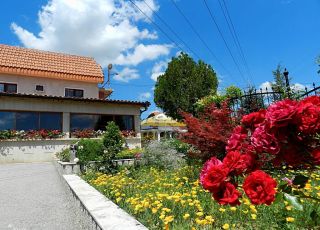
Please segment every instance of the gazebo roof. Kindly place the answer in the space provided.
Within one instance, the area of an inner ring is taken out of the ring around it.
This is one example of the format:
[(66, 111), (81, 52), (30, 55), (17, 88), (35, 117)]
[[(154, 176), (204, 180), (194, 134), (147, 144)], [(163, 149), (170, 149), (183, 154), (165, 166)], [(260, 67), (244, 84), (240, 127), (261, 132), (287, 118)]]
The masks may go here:
[(141, 124), (142, 127), (186, 127), (185, 123), (179, 122), (168, 116), (162, 113), (160, 113), (156, 115), (148, 118), (142, 121)]

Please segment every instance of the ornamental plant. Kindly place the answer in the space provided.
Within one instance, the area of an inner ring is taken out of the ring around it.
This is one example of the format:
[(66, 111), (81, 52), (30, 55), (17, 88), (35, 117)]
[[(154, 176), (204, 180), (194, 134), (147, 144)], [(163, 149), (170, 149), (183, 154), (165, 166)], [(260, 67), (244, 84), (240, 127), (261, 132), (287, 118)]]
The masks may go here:
[[(263, 204), (269, 205), (275, 201), (278, 183), (264, 170), (271, 167), (276, 168), (290, 167), (297, 168), (307, 167), (312, 168), (320, 164), (320, 144), (317, 138), (320, 131), (320, 96), (312, 96), (298, 102), (293, 100), (288, 99), (277, 102), (271, 105), (265, 110), (261, 110), (244, 116), (241, 121), (241, 125), (235, 127), (226, 147), (226, 157), (221, 161), (214, 157), (207, 161), (204, 165), (200, 175), (200, 180), (203, 188), (212, 193), (214, 199), (220, 204), (239, 205), (239, 199), (242, 195), (242, 189), (252, 204), (258, 205)], [(294, 206), (301, 210), (296, 196), (320, 201), (320, 199), (312, 197), (298, 190), (304, 187), (309, 178), (302, 175), (297, 175), (291, 179), (286, 178), (278, 185), (278, 191)], [(243, 181), (242, 188), (237, 183)]]
[(235, 127), (236, 121), (231, 115), (231, 111), (228, 106), (226, 101), (221, 105), (221, 109), (212, 104), (206, 108), (204, 112), (199, 114), (199, 117), (196, 117), (191, 114), (183, 112), (182, 113), (188, 132), (182, 134), (181, 139), (184, 142), (190, 144), (200, 151), (198, 154), (193, 154), (195, 158), (206, 160), (213, 156), (217, 157), (221, 159), (225, 156), (225, 150), (227, 143), (228, 139), (232, 133), (233, 128)]

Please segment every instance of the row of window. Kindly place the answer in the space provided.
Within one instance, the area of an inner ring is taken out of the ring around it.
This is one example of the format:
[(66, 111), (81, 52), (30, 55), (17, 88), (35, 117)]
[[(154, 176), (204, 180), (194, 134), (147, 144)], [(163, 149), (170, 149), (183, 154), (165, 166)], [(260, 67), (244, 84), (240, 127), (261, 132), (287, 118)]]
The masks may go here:
[[(78, 89), (65, 88), (65, 97), (72, 97), (83, 98), (84, 96), (84, 90)], [(0, 83), (0, 92), (15, 93), (17, 93), (17, 84), (9, 83)], [(42, 85), (36, 85), (35, 88), (35, 90), (39, 92), (43, 92), (44, 90), (44, 86)]]
[[(41, 129), (56, 130), (62, 130), (62, 113), (44, 112), (20, 112), (4, 111), (0, 111), (0, 130), (37, 130)], [(70, 131), (85, 129), (105, 130), (105, 127), (109, 121), (114, 121), (119, 126), (120, 130), (134, 130), (134, 121), (133, 116), (129, 115), (107, 115), (85, 114), (70, 114)]]

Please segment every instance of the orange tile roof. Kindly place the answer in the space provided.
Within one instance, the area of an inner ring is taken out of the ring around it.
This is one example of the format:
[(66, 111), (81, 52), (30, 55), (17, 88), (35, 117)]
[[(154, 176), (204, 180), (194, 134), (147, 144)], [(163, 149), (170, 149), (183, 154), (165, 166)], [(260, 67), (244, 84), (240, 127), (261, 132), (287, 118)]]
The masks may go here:
[(81, 81), (96, 83), (103, 83), (104, 77), (101, 67), (93, 58), (59, 53), (37, 50), (0, 44), (0, 73), (37, 77), (53, 78), (58, 79)]

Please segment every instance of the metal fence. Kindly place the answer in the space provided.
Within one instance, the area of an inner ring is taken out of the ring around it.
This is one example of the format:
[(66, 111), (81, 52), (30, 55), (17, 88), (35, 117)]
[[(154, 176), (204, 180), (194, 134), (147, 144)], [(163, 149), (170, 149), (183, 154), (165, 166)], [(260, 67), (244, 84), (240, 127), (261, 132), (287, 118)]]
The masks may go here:
[(267, 108), (271, 104), (277, 101), (287, 98), (300, 99), (315, 95), (320, 95), (320, 86), (316, 87), (315, 83), (313, 83), (311, 89), (306, 87), (304, 90), (296, 91), (291, 90), (287, 91), (276, 91), (267, 88), (263, 89), (255, 90), (257, 89), (252, 89), (248, 91), (244, 91), (243, 95), (238, 97), (230, 98), (230, 105), (233, 115), (240, 115), (258, 111), (258, 110)]

